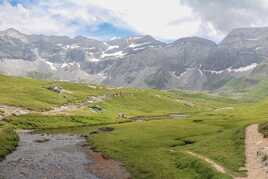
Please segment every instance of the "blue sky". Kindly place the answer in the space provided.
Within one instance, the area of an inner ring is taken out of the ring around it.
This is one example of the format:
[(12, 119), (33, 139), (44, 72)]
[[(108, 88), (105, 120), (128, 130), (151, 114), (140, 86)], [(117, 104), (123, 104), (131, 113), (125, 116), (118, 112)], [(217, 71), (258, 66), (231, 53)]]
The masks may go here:
[(15, 6), (16, 5), (20, 3), (25, 5), (34, 3), (34, 0), (10, 0), (10, 3)]
[(94, 27), (88, 27), (86, 26), (80, 29), (80, 35), (95, 37), (102, 39), (108, 39), (122, 37), (127, 37), (131, 36), (140, 35), (130, 29), (126, 29), (122, 27), (117, 27), (110, 23), (106, 22), (104, 22), (94, 25)]
[[(64, 28), (62, 30), (63, 35), (76, 36), (81, 35), (91, 37), (97, 39), (106, 40), (112, 38), (125, 37), (132, 36), (140, 34), (126, 25), (119, 25), (115, 23), (111, 19), (107, 18), (107, 22), (105, 18), (92, 23), (82, 22), (79, 17), (72, 19), (67, 19), (59, 14), (53, 14), (51, 18), (55, 18), (53, 19), (59, 22), (61, 28), (63, 22), (67, 27), (65, 28), (75, 28), (74, 32), (64, 32)], [(41, 11), (43, 11), (46, 13), (53, 9), (53, 1), (48, 2), (52, 4), (43, 4), (38, 0), (10, 0), (8, 1), (0, 0), (0, 4), (8, 4), (15, 9), (20, 6), (27, 10), (32, 11), (30, 10), (36, 8), (37, 10), (31, 10), (33, 11), (40, 11), (40, 14), (37, 13), (36, 16), (42, 14)], [(67, 2), (66, 0), (66, 4), (60, 3), (58, 8), (62, 8), (68, 10), (68, 6), (72, 6), (72, 2)], [(90, 14), (90, 6), (87, 13)], [(47, 31), (48, 34), (54, 34), (51, 32)], [(26, 33), (30, 33), (32, 32), (27, 30)], [(79, 7), (77, 7), (77, 11), (79, 11)], [(41, 31), (40, 33), (46, 33), (45, 31), (43, 32)], [(61, 29), (59, 29), (59, 34), (61, 31)], [(106, 16), (104, 12), (103, 16)], [(37, 30), (37, 32), (32, 33), (39, 33)], [(72, 13), (70, 10), (70, 15)], [(12, 27), (12, 24), (9, 26)], [(17, 29), (20, 30), (20, 28)]]
[(165, 41), (169, 41), (188, 36), (199, 36), (211, 39), (215, 41), (220, 41), (231, 29), (239, 27), (264, 26), (268, 25), (268, 0), (245, 0), (237, 2), (236, 0), (172, 0), (80, 0), (0, 0), (0, 30), (4, 30), (11, 27), (28, 34), (67, 35), (72, 37), (80, 35), (86, 36), (92, 38), (105, 40), (116, 37), (126, 37), (135, 35), (148, 34), (153, 36), (158, 39)]

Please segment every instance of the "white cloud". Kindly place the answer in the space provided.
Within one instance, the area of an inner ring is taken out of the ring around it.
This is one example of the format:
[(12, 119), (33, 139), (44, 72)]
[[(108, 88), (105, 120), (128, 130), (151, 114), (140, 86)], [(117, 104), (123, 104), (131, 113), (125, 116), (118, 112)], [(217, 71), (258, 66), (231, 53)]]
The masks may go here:
[[(202, 20), (202, 24), (206, 25), (210, 25), (218, 32), (224, 34), (229, 33), (232, 29), (236, 28), (247, 27), (253, 27), (268, 26), (268, 0), (242, 0), (244, 1), (233, 0), (180, 0), (182, 4), (183, 4), (191, 8), (196, 16), (199, 16)], [(209, 26), (208, 28), (212, 29)]]
[(206, 26), (200, 17), (196, 16), (189, 7), (181, 5), (180, 0), (168, 0), (164, 1), (148, 0), (63, 0), (48, 0), (44, 1), (40, 0), (40, 1), (31, 5), (28, 4), (24, 6), (20, 5), (12, 6), (7, 2), (0, 4), (0, 30), (13, 27), (23, 32), (28, 33), (63, 35), (68, 35), (73, 36), (78, 34), (81, 27), (87, 27), (92, 26), (93, 29), (96, 24), (103, 22), (108, 22), (120, 27), (129, 28), (136, 32), (143, 34), (148, 34), (160, 39), (173, 40), (182, 37), (200, 35), (215, 39), (221, 34), (215, 29), (211, 23), (204, 29), (204, 25)]
[(11, 27), (15, 28), (25, 33), (50, 34), (59, 34), (74, 35), (75, 31), (75, 27), (69, 26), (64, 22), (58, 20), (54, 18), (49, 14), (48, 14), (38, 7), (30, 7), (26, 8), (23, 6), (19, 4), (17, 6), (13, 6), (7, 2), (4, 2), (4, 3), (0, 5), (0, 30), (4, 30)]
[(41, 9), (46, 9), (47, 13), (53, 16), (59, 17), (67, 21), (75, 21), (76, 23), (80, 23), (84, 25), (91, 25), (99, 22), (106, 21), (116, 22), (119, 21), (119, 20), (113, 12), (105, 8), (100, 7), (96, 6), (92, 3), (85, 3), (85, 1), (79, 0), (66, 0), (62, 1), (56, 0), (58, 1), (52, 0), (47, 0), (45, 1), (41, 1), (38, 5), (43, 8)]
[[(101, 7), (108, 9), (116, 13), (118, 17), (119, 17), (131, 27), (137, 31), (144, 34), (149, 34), (159, 38), (170, 39), (178, 38), (184, 36), (191, 36), (197, 34), (200, 23), (200, 19), (193, 16), (193, 14), (189, 8), (180, 4), (178, 0), (157, 1), (153, 0), (137, 0), (133, 1), (127, 0), (84, 0), (87, 2), (95, 5)], [(181, 23), (171, 23), (186, 18), (190, 21), (185, 21)]]

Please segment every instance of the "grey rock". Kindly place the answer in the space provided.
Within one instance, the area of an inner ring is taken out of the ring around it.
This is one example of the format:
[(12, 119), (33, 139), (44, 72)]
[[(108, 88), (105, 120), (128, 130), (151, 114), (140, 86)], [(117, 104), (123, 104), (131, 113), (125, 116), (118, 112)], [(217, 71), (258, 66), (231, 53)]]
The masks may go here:
[(148, 35), (117, 39), (104, 42), (80, 36), (73, 38), (62, 36), (28, 35), (20, 32), (14, 29), (10, 29), (0, 32), (0, 73), (18, 76), (27, 76), (40, 79), (62, 80), (67, 81), (100, 83), (114, 86), (167, 89), (178, 88), (194, 90), (217, 90), (222, 89), (233, 81), (244, 81), (248, 79), (254, 83), (266, 78), (268, 74), (267, 60), (268, 58), (268, 27), (262, 28), (248, 28), (234, 29), (221, 43), (217, 44), (209, 40), (197, 37), (192, 37), (182, 38), (167, 44), (159, 41)]

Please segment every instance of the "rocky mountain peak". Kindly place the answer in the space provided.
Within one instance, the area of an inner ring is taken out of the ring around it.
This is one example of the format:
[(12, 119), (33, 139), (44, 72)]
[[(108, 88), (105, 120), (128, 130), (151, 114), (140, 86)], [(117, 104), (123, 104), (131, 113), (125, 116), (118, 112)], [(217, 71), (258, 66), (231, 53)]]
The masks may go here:
[(255, 28), (238, 28), (231, 31), (223, 40), (220, 44), (222, 46), (234, 48), (251, 48), (258, 45), (262, 44), (266, 41), (268, 41), (268, 27), (257, 27)]
[(263, 63), (267, 63), (268, 55), (268, 27), (262, 28), (249, 28), (235, 29), (218, 45), (213, 41), (198, 37), (190, 37), (182, 38), (168, 44), (161, 42), (149, 35), (142, 35), (105, 41), (96, 40), (81, 36), (73, 38), (62, 36), (30, 35), (26, 35), (14, 29), (10, 29), (0, 32), (0, 72), (13, 75), (37, 77), (44, 76), (48, 79), (53, 79), (75, 81), (83, 80), (89, 82), (95, 82), (118, 86), (143, 87), (154, 87), (163, 89), (174, 88), (183, 88), (200, 90), (203, 89), (215, 89), (224, 86), (228, 81), (238, 77), (245, 77), (252, 72), (261, 71), (257, 76), (265, 76), (263, 70), (257, 70), (259, 65)]
[(130, 41), (155, 41), (155, 40), (152, 36), (148, 35), (138, 35), (140, 36), (136, 36), (128, 37), (127, 40)]
[(184, 44), (193, 45), (203, 45), (207, 46), (216, 47), (217, 45), (216, 43), (210, 40), (199, 37), (184, 37), (186, 38), (181, 38), (173, 42), (172, 44), (177, 45), (186, 45)]
[(0, 34), (8, 34), (6, 35), (11, 34), (24, 34), (20, 32), (14, 28), (9, 28), (5, 30), (0, 32)]
[(6, 30), (0, 32), (0, 37), (8, 37), (21, 40), (22, 41), (26, 42), (27, 40), (27, 35), (22, 33), (17, 30), (13, 28), (10, 28)]

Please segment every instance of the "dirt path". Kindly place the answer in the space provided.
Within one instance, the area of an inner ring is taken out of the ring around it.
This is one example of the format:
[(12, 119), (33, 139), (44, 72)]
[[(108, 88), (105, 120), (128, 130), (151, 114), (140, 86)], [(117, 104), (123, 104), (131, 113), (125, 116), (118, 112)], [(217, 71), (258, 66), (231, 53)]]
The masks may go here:
[(51, 110), (42, 112), (38, 112), (39, 114), (46, 115), (55, 115), (66, 114), (66, 113), (74, 111), (79, 109), (85, 106), (87, 104), (80, 103), (82, 104), (67, 104), (62, 106), (56, 107)]
[(87, 166), (87, 169), (92, 173), (99, 177), (101, 179), (130, 179), (131, 177), (130, 175), (121, 164), (120, 162), (104, 157), (101, 153), (91, 151), (89, 151), (89, 158), (95, 162)]
[(41, 112), (34, 111), (19, 107), (6, 105), (1, 105), (0, 103), (0, 120), (4, 120), (3, 119), (13, 115), (15, 115), (17, 116), (32, 113), (36, 113), (44, 115), (55, 115), (66, 114), (69, 112), (71, 112), (82, 108), (88, 106), (86, 105), (97, 103), (103, 101), (105, 98), (105, 96), (89, 96), (83, 101), (79, 103), (75, 104), (66, 104), (62, 106), (55, 107), (52, 109), (47, 111)]
[(226, 174), (226, 172), (223, 166), (220, 165), (208, 158), (199, 154), (189, 151), (186, 151), (186, 153), (191, 155), (195, 157), (200, 159), (201, 160), (205, 161), (209, 164), (215, 169), (219, 172), (222, 173)]
[(147, 121), (154, 120), (169, 119), (181, 119), (187, 117), (187, 116), (181, 113), (166, 113), (168, 114), (156, 115), (151, 115), (135, 116), (130, 117), (127, 119), (134, 121)]
[(129, 175), (119, 163), (112, 160), (103, 158), (102, 155), (94, 152), (89, 149), (84, 138), (76, 136), (64, 135), (61, 134), (53, 135), (34, 134), (27, 132), (20, 132), (20, 141), (16, 151), (7, 156), (5, 160), (0, 163), (0, 178), (9, 179), (56, 179), (99, 179), (125, 179), (129, 178)]
[(235, 179), (268, 179), (268, 175), (265, 171), (262, 165), (260, 160), (258, 160), (257, 156), (257, 152), (261, 150), (263, 148), (268, 147), (268, 140), (264, 138), (262, 134), (258, 132), (258, 125), (256, 124), (252, 125), (250, 125), (250, 126), (246, 128), (246, 137), (245, 144), (246, 152), (245, 150), (246, 156), (246, 168), (248, 172), (248, 176), (246, 177), (239, 177)]
[(80, 109), (89, 105), (90, 104), (92, 104), (100, 102), (104, 100), (105, 100), (106, 97), (104, 96), (89, 96), (83, 101), (77, 104), (67, 104), (62, 106), (56, 107), (51, 110), (42, 112), (40, 112), (40, 114), (47, 115), (53, 115), (66, 114), (66, 113), (74, 111)]
[[(264, 148), (268, 148), (268, 139), (265, 139), (261, 133), (259, 133), (257, 124), (247, 126), (246, 130), (245, 149), (246, 149), (245, 153), (246, 157), (246, 170), (248, 171), (247, 176), (248, 177), (233, 177), (236, 179), (268, 179), (268, 173), (266, 173), (261, 162), (258, 158), (257, 153)], [(226, 173), (226, 171), (223, 166), (222, 166), (218, 164), (206, 157), (195, 153), (190, 151), (187, 151), (187, 153), (200, 159), (207, 162), (208, 163), (219, 172), (227, 174)]]
[(22, 115), (30, 113), (32, 111), (22, 108), (13, 106), (1, 105), (0, 106), (0, 120), (2, 120), (7, 117), (14, 115)]

